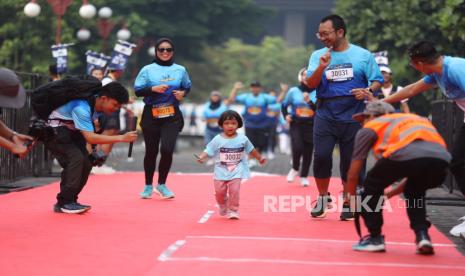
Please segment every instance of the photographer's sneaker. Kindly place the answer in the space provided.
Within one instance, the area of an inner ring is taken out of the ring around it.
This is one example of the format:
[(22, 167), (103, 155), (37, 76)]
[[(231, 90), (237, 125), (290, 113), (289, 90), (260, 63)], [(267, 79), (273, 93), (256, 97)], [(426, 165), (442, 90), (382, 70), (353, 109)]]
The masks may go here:
[(311, 212), (311, 216), (314, 218), (324, 218), (326, 215), (326, 209), (329, 202), (331, 202), (331, 200), (329, 197), (329, 192), (327, 196), (319, 196), (315, 205), (312, 209)]
[(292, 167), (288, 174), (286, 180), (290, 183), (294, 182), (295, 178), (298, 176), (299, 172), (295, 170)]
[(115, 169), (111, 167), (106, 165), (103, 165), (99, 167), (93, 167), (91, 173), (94, 174), (112, 174), (116, 172), (116, 170)]
[(343, 204), (340, 216), (340, 220), (343, 221), (347, 221), (354, 220), (354, 214), (350, 209), (350, 204), (348, 203), (343, 203)]
[(367, 235), (360, 240), (358, 244), (353, 245), (352, 249), (356, 251), (375, 252), (385, 252), (385, 248), (384, 237), (383, 235), (379, 235), (374, 237), (370, 235)]
[(434, 253), (434, 249), (430, 238), (428, 234), (427, 230), (421, 230), (417, 232), (416, 233), (416, 248), (417, 246), (416, 252), (417, 254), (426, 255), (433, 255)]
[(140, 197), (143, 199), (150, 199), (152, 197), (153, 189), (153, 185), (145, 185), (143, 192), (141, 192)]
[(302, 187), (308, 187), (309, 185), (309, 181), (307, 177), (301, 177), (300, 179), (300, 183)]
[(158, 186), (157, 184), (156, 190), (155, 190), (159, 196), (163, 199), (170, 199), (175, 197), (174, 193), (169, 190), (166, 186), (165, 184), (159, 184)]
[(232, 219), (235, 220), (239, 219), (239, 212), (235, 211), (229, 211), (228, 214), (228, 219)]

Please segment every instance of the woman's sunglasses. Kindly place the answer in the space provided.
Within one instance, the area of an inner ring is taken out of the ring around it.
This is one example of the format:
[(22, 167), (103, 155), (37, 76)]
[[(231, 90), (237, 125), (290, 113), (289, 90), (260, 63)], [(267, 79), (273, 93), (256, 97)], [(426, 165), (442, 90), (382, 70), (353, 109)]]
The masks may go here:
[(172, 48), (158, 48), (157, 51), (162, 53), (165, 52), (166, 52), (170, 53), (174, 51), (174, 49)]

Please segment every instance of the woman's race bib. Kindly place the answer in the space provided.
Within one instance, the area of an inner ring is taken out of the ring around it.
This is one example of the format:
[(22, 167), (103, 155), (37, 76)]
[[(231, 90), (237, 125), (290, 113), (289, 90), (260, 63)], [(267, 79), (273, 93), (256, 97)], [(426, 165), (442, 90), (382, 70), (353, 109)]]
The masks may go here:
[(299, 117), (309, 118), (314, 116), (314, 112), (311, 108), (302, 106), (303, 107), (297, 107), (296, 110), (296, 116)]
[(208, 119), (207, 120), (207, 125), (212, 128), (214, 128), (218, 127), (218, 118), (210, 118)]
[(170, 117), (175, 115), (175, 109), (173, 105), (171, 104), (159, 104), (161, 105), (156, 105), (152, 107), (152, 114), (154, 118), (163, 118)]

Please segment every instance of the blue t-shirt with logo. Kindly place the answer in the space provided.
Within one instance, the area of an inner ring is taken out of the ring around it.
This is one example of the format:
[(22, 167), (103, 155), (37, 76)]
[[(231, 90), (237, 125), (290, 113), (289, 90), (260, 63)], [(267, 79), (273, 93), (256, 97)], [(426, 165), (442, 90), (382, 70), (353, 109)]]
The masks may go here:
[(243, 115), (245, 123), (245, 127), (250, 128), (266, 128), (268, 125), (267, 115), (266, 114), (268, 105), (276, 103), (276, 97), (260, 92), (257, 96), (252, 93), (246, 93), (236, 96), (236, 102), (244, 105), (245, 109)]
[(154, 106), (167, 104), (171, 104), (175, 106), (179, 106), (179, 101), (173, 96), (173, 90), (189, 90), (192, 84), (186, 69), (182, 66), (177, 64), (173, 64), (170, 66), (161, 66), (155, 63), (153, 63), (143, 67), (139, 73), (135, 81), (134, 88), (136, 91), (144, 88), (156, 86), (164, 84), (169, 85), (169, 88), (163, 93), (153, 93), (149, 96), (144, 97), (144, 103), (148, 105), (154, 105)]
[(248, 155), (254, 148), (252, 144), (246, 136), (238, 133), (234, 138), (226, 138), (219, 134), (214, 137), (211, 142), (208, 143), (204, 152), (214, 159), (215, 163), (214, 174), (214, 179), (219, 180), (246, 179), (250, 177), (250, 173), (247, 160)]
[(218, 118), (219, 120), (221, 114), (226, 111), (228, 110), (228, 106), (223, 103), (217, 108), (215, 109), (211, 109), (210, 106), (211, 105), (210, 101), (204, 105), (203, 112), (203, 118), (205, 119), (207, 128), (214, 131), (220, 131), (221, 129), (218, 124)]
[[(286, 108), (290, 107), (291, 109), (290, 113), (292, 117), (301, 120), (312, 120), (315, 112), (311, 108), (308, 103), (305, 102), (302, 90), (297, 87), (292, 87), (287, 93), (282, 103), (282, 107)], [(316, 104), (316, 91), (314, 90), (309, 93), (310, 101)]]
[(49, 119), (56, 119), (66, 121), (73, 121), (74, 125), (74, 128), (84, 131), (94, 132), (94, 128), (93, 124), (92, 119), (91, 109), (88, 102), (85, 100), (73, 100), (60, 107), (55, 110), (50, 114)]
[[(352, 115), (364, 110), (365, 105), (363, 100), (356, 100), (350, 90), (357, 88), (367, 88), (374, 80), (383, 83), (383, 77), (373, 56), (369, 51), (353, 44), (349, 44), (349, 48), (344, 51), (331, 51), (331, 61), (325, 70), (320, 83), (316, 88), (316, 97), (321, 100), (316, 113), (318, 117), (329, 120), (344, 122), (353, 122)], [(318, 66), (320, 57), (328, 51), (328, 48), (323, 48), (312, 53), (310, 58), (307, 72), (307, 76), (311, 76)]]
[(456, 57), (444, 56), (442, 74), (432, 73), (434, 74), (427, 75), (423, 78), (424, 82), (428, 84), (435, 84), (439, 86), (443, 94), (448, 98), (454, 100), (458, 103), (465, 99), (465, 59)]

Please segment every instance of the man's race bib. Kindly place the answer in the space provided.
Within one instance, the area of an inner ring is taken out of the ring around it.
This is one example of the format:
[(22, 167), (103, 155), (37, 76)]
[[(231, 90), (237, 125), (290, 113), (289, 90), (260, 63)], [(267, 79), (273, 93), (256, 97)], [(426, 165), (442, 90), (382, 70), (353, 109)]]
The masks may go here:
[(261, 107), (253, 106), (254, 107), (250, 107), (247, 109), (247, 113), (248, 113), (252, 115), (258, 115), (262, 112), (262, 108)]
[(218, 127), (218, 118), (210, 118), (208, 119), (207, 120), (207, 125), (212, 128), (214, 128)]
[(330, 82), (334, 82), (347, 81), (353, 79), (354, 77), (353, 69), (352, 64), (348, 63), (343, 64), (333, 65), (332, 65), (327, 68), (325, 72), (326, 79)]
[(279, 112), (271, 110), (268, 109), (267, 112), (267, 116), (270, 117), (276, 117), (279, 113)]
[(152, 107), (152, 114), (154, 118), (163, 118), (170, 117), (175, 115), (175, 110), (173, 105), (171, 104), (160, 104), (162, 105), (157, 105)]
[(220, 159), (220, 164), (225, 167), (229, 171), (233, 171), (242, 160), (242, 159), (244, 152), (244, 147), (240, 147), (242, 148), (220, 148), (220, 155), (219, 153)]
[(311, 108), (303, 106), (296, 108), (296, 116), (298, 117), (309, 118), (314, 116), (314, 112)]

